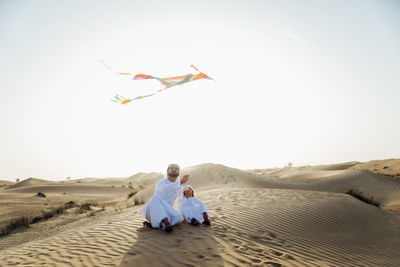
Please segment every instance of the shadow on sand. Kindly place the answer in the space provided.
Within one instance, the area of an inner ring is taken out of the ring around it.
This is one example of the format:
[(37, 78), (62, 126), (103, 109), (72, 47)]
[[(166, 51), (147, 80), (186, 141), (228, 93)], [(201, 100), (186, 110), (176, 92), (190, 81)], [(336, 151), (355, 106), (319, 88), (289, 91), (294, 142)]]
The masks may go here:
[(138, 228), (137, 232), (138, 236), (137, 241), (122, 259), (120, 266), (223, 266), (223, 261), (218, 251), (217, 242), (213, 236), (215, 234), (212, 230), (213, 226), (209, 227), (204, 225), (196, 226), (185, 224), (175, 226), (171, 233), (165, 233), (158, 229)]

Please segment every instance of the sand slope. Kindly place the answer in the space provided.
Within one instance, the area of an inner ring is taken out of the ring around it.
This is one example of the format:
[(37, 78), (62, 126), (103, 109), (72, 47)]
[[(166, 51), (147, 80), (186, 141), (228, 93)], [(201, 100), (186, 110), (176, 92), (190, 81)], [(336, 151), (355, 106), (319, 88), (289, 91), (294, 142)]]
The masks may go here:
[[(229, 187), (230, 188), (264, 188), (287, 189), (297, 189), (343, 193), (350, 189), (357, 191), (369, 198), (373, 198), (381, 202), (382, 208), (396, 206), (400, 198), (400, 181), (391, 177), (374, 174), (368, 171), (351, 169), (358, 163), (350, 162), (350, 163), (327, 165), (304, 167), (257, 170), (250, 170), (246, 171), (217, 164), (203, 164), (183, 169), (181, 175), (190, 174), (190, 184), (197, 190), (206, 190)], [(138, 193), (136, 197), (145, 203), (153, 194), (156, 180), (144, 190)]]
[(20, 187), (33, 186), (48, 184), (57, 184), (57, 182), (50, 181), (36, 178), (30, 178), (23, 180), (17, 183), (11, 185), (7, 187), (7, 189), (20, 188)]
[(209, 208), (213, 223), (211, 227), (183, 225), (175, 228), (173, 234), (166, 234), (160, 231), (141, 228), (141, 205), (107, 217), (91, 218), (84, 224), (56, 235), (3, 250), (0, 257), (0, 262), (5, 266), (20, 264), (35, 266), (43, 264), (58, 266), (117, 266), (121, 262), (121, 266), (239, 266), (248, 265), (261, 266), (282, 264), (286, 266), (398, 266), (400, 262), (400, 241), (399, 230), (400, 220), (396, 216), (342, 194), (305, 191), (270, 189), (234, 189), (204, 192), (199, 195)]
[[(398, 249), (400, 245), (399, 225), (400, 221), (398, 217), (361, 202), (347, 195), (306, 191), (267, 189), (232, 189), (211, 191), (200, 195), (210, 209), (213, 216), (213, 224), (210, 228), (205, 226), (195, 227), (187, 225), (179, 227), (172, 235), (167, 235), (159, 231), (143, 229), (139, 230), (138, 240), (131, 248), (122, 261), (122, 266), (130, 266), (134, 263), (142, 264), (146, 266), (164, 266), (191, 265), (195, 266), (252, 265), (284, 264), (286, 266), (319, 266), (323, 265), (340, 266), (395, 266), (400, 264), (400, 260), (393, 255), (400, 256)], [(183, 257), (170, 257), (171, 254)], [(373, 218), (366, 222), (365, 218)]]
[[(341, 192), (346, 189), (352, 188), (380, 200), (384, 208), (391, 207), (395, 209), (400, 200), (400, 180), (391, 177), (378, 175), (364, 170), (355, 169), (358, 163), (351, 162), (342, 164), (275, 169), (242, 170), (214, 164), (204, 164), (183, 169), (181, 174), (190, 174), (189, 184), (193, 185), (197, 196), (205, 202), (211, 214), (212, 227), (184, 225), (177, 226), (171, 234), (142, 227), (143, 218), (141, 212), (143, 205), (133, 206), (120, 212), (104, 212), (92, 217), (80, 217), (79, 223), (61, 224), (56, 222), (62, 217), (52, 219), (27, 231), (13, 234), (0, 240), (0, 266), (20, 265), (35, 266), (45, 264), (52, 266), (239, 266), (400, 266), (400, 216), (360, 201)], [(161, 178), (162, 174), (140, 174), (117, 181), (122, 185), (129, 181), (139, 189), (136, 197), (146, 200), (152, 195), (156, 181)], [(99, 195), (107, 195), (100, 190), (111, 181), (101, 180), (86, 181), (79, 185), (85, 188), (92, 185)], [(55, 233), (21, 243), (16, 241), (30, 233), (47, 230)], [(133, 198), (122, 202), (133, 205)], [(78, 189), (66, 184), (71, 192)], [(23, 190), (16, 187), (13, 191)]]
[(9, 186), (14, 184), (16, 183), (6, 180), (0, 180), (0, 186)]
[(367, 170), (374, 173), (378, 174), (391, 176), (400, 179), (400, 159), (389, 159), (385, 160), (373, 160), (368, 162), (356, 164), (353, 168), (356, 169)]

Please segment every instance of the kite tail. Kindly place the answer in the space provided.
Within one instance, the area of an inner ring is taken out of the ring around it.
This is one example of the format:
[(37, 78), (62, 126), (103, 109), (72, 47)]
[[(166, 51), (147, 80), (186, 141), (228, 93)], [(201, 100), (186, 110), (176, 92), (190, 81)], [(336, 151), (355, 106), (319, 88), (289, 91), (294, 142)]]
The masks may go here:
[(197, 79), (204, 78), (212, 80), (215, 80), (202, 72), (192, 64), (193, 65), (189, 66), (193, 68), (197, 71), (201, 73), (196, 75), (198, 75), (198, 78), (194, 78)]
[(96, 60), (99, 62), (105, 67), (109, 70), (115, 73), (115, 74), (127, 76), (134, 76), (130, 73), (124, 72), (117, 72), (113, 71), (113, 69), (102, 60)]
[(112, 68), (106, 64), (105, 63), (103, 60), (96, 60), (99, 62), (105, 67), (109, 70), (112, 70)]
[(126, 104), (130, 102), (131, 101), (133, 100), (131, 99), (127, 99), (120, 95), (117, 95), (113, 97), (115, 98), (110, 101), (120, 104)]
[(133, 79), (135, 80), (150, 79), (154, 79), (154, 77), (149, 75), (143, 74), (138, 74), (136, 75), (135, 75)]
[(198, 68), (197, 68), (192, 64), (190, 67), (194, 68), (196, 71), (200, 72)]
[(135, 100), (139, 100), (144, 98), (152, 96), (157, 93), (158, 93), (167, 89), (170, 89), (167, 87), (160, 89), (152, 93), (151, 94), (138, 96), (132, 99), (127, 99), (120, 95), (116, 95), (111, 101), (119, 104), (126, 104), (130, 102)]

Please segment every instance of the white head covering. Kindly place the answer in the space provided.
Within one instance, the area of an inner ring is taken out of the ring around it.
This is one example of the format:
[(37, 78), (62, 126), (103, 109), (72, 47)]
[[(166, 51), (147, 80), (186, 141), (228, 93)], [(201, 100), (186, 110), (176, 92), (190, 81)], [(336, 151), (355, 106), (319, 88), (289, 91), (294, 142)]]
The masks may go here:
[(167, 171), (168, 173), (169, 168), (173, 166), (179, 167), (178, 168), (180, 172), (180, 168), (179, 164), (173, 163), (172, 163), (168, 165)]
[(189, 188), (193, 191), (194, 191), (193, 187), (189, 185), (185, 185), (183, 188), (183, 192), (184, 191), (188, 188)]
[(182, 201), (184, 197), (184, 191), (188, 188), (189, 188), (193, 191), (194, 191), (193, 187), (189, 185), (185, 185), (182, 189), (182, 190), (178, 197), (177, 203), (177, 207), (178, 213), (179, 211), (182, 215), (182, 208), (181, 210), (182, 205)]

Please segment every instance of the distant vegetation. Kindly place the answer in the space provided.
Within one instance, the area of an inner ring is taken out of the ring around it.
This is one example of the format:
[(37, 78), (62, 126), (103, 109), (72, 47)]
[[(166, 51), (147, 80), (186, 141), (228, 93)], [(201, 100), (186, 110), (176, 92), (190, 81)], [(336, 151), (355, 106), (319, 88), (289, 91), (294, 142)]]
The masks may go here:
[(351, 189), (348, 189), (345, 193), (350, 195), (368, 204), (373, 205), (377, 207), (381, 206), (380, 205), (380, 203), (372, 197), (370, 198), (364, 197), (361, 192), (357, 192)]
[(141, 199), (140, 201), (138, 197), (134, 197), (134, 203), (135, 205), (144, 204), (144, 201)]
[(92, 205), (93, 206), (98, 206), (98, 203), (94, 201), (88, 201), (90, 202), (85, 202), (78, 206), (78, 213), (81, 214), (86, 212), (90, 210), (91, 210)]
[[(24, 227), (28, 227), (32, 224), (39, 222), (39, 221), (49, 219), (57, 215), (63, 214), (69, 209), (73, 208), (77, 208), (77, 213), (80, 214), (90, 211), (92, 206), (98, 206), (98, 203), (94, 201), (90, 201), (82, 203), (79, 205), (73, 201), (69, 201), (63, 205), (44, 210), (41, 211), (41, 214), (34, 216), (22, 216), (9, 220), (4, 226), (0, 228), (0, 236), (4, 236), (9, 234), (13, 231), (20, 228)], [(93, 210), (88, 216), (94, 216)], [(104, 204), (103, 209), (104, 211)]]
[(135, 191), (131, 191), (133, 192), (128, 193), (128, 198), (127, 196), (128, 199), (135, 195), (137, 192)]

